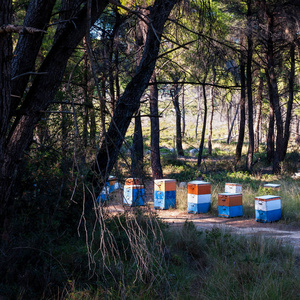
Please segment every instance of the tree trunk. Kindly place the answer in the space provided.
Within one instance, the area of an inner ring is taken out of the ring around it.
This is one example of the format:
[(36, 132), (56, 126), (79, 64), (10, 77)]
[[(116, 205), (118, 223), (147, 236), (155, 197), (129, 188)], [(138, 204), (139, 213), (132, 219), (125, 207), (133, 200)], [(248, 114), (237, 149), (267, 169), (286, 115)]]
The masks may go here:
[(209, 155), (212, 155), (212, 135), (213, 125), (214, 107), (214, 85), (216, 78), (216, 72), (214, 67), (212, 68), (213, 72), (213, 78), (212, 85), (210, 91), (210, 104), (211, 110), (209, 124), (208, 144), (208, 151)]
[(206, 129), (207, 111), (207, 100), (206, 95), (205, 84), (203, 84), (203, 90), (204, 108), (204, 113), (203, 126), (202, 131), (201, 140), (199, 148), (198, 158), (197, 163), (197, 167), (199, 170), (201, 165), (202, 159), (203, 150), (204, 146), (205, 134)]
[(180, 156), (184, 156), (184, 152), (182, 146), (182, 141), (181, 122), (181, 115), (179, 103), (179, 97), (180, 87), (176, 82), (174, 85), (174, 93), (173, 102), (176, 114), (176, 146), (177, 154)]
[[(11, 178), (12, 174), (7, 167), (6, 162), (6, 153), (5, 140), (7, 132), (9, 121), (9, 116), (11, 96), (11, 70), (12, 48), (12, 41), (11, 34), (4, 33), (6, 34), (0, 34), (0, 67), (1, 71), (0, 80), (0, 171), (1, 169), (0, 178), (0, 200), (1, 198), (0, 207), (0, 229), (5, 217), (5, 211), (4, 209), (8, 200), (8, 198), (5, 193), (5, 191), (10, 190), (12, 182)], [(0, 27), (7, 24), (11, 24), (12, 10), (12, 5), (10, 0), (3, 0), (0, 5)]]
[(199, 120), (201, 112), (201, 102), (200, 91), (200, 87), (197, 87), (197, 92), (198, 90), (197, 97), (197, 115), (196, 120), (195, 133), (195, 137), (197, 140), (198, 134), (198, 128)]
[(185, 93), (184, 84), (182, 87), (182, 103), (181, 107), (182, 115), (182, 135), (184, 138), (185, 134), (185, 129), (186, 125), (185, 118)]
[(152, 175), (153, 179), (159, 179), (163, 178), (163, 174), (162, 169), (160, 158), (159, 139), (160, 138), (159, 123), (158, 99), (158, 90), (156, 82), (156, 78), (155, 73), (152, 75), (151, 82), (155, 83), (149, 87), (150, 91), (150, 112), (151, 118), (150, 116), (151, 126), (151, 161)]
[[(12, 186), (14, 182), (17, 169), (24, 152), (32, 143), (33, 131), (36, 125), (43, 115), (43, 112), (53, 100), (61, 81), (69, 58), (85, 34), (87, 29), (88, 19), (86, 6), (82, 6), (78, 12), (74, 16), (73, 21), (66, 24), (41, 65), (39, 72), (47, 75), (40, 75), (35, 77), (23, 103), (18, 97), (18, 106), (20, 103), (20, 108), (12, 126), (10, 126), (10, 130), (3, 147), (3, 136), (0, 137), (2, 162), (0, 176), (0, 204), (3, 208), (10, 196)], [(25, 47), (24, 51), (20, 51), (18, 59), (20, 65), (27, 60), (36, 59), (37, 53), (31, 53), (31, 44), (25, 43), (19, 46), (21, 49)], [(108, 1), (103, 1), (100, 3), (96, 1), (92, 1), (92, 9), (91, 22), (94, 23), (99, 17), (108, 3)], [(43, 16), (43, 23), (49, 23), (43, 11), (39, 13)], [(14, 111), (15, 103), (9, 103), (10, 107), (10, 111)], [(1, 117), (1, 122), (5, 121), (6, 127), (10, 121)], [(0, 49), (5, 49), (9, 52), (9, 45), (4, 46)], [(6, 91), (15, 96), (15, 91), (10, 92), (7, 86)], [(6, 35), (2, 35), (0, 40), (7, 39)], [(13, 70), (10, 75), (17, 73)], [(28, 10), (27, 15), (33, 12)], [(9, 58), (5, 60), (9, 63)]]
[(267, 159), (270, 164), (273, 161), (274, 157), (274, 113), (273, 104), (270, 98), (270, 102), (269, 119), (269, 124), (267, 138)]
[(255, 134), (254, 149), (255, 152), (259, 152), (259, 147), (260, 129), (261, 115), (262, 103), (263, 85), (263, 79), (261, 75), (258, 89), (257, 107), (256, 109), (257, 113), (255, 127), (254, 125), (255, 130)]
[[(134, 133), (132, 150), (131, 155), (132, 162), (131, 163), (131, 168), (132, 176), (137, 177), (141, 177), (143, 170), (143, 144), (142, 125), (141, 121), (140, 112), (138, 111), (135, 117), (135, 126)], [(136, 55), (136, 65), (138, 66), (142, 58), (142, 52), (144, 44), (146, 40), (147, 33), (148, 27), (144, 20), (138, 18), (136, 24), (136, 46), (138, 47)], [(140, 9), (144, 19), (144, 17), (144, 16), (148, 15), (149, 11), (145, 9)]]
[(238, 163), (241, 159), (242, 149), (244, 141), (245, 127), (246, 114), (245, 110), (246, 92), (246, 87), (245, 68), (245, 64), (243, 56), (243, 54), (241, 54), (240, 64), (240, 68), (241, 88), (240, 111), (240, 118), (239, 133), (238, 140), (236, 148), (236, 160)]
[(290, 53), (291, 65), (289, 79), (289, 97), (287, 109), (285, 125), (284, 132), (284, 140), (282, 153), (282, 157), (280, 157), (281, 161), (285, 158), (287, 151), (288, 144), (290, 136), (290, 125), (292, 117), (292, 112), (294, 96), (294, 92), (295, 72), (295, 44), (293, 43), (291, 44)]
[(227, 140), (227, 144), (229, 144), (231, 139), (231, 136), (235, 121), (238, 114), (239, 108), (239, 104), (237, 104), (236, 111), (232, 121), (231, 124)]
[(251, 25), (252, 17), (252, 0), (247, 0), (247, 6), (248, 10), (247, 14), (249, 31), (247, 38), (248, 47), (247, 56), (247, 87), (248, 109), (248, 122), (249, 140), (249, 144), (247, 156), (247, 171), (252, 172), (253, 163), (254, 147), (254, 142), (253, 119), (253, 109), (252, 86), (252, 63), (253, 51), (252, 28), (252, 23)]
[(149, 82), (154, 70), (156, 59), (160, 46), (160, 41), (165, 23), (172, 9), (177, 1), (175, 0), (156, 0), (154, 4), (150, 9), (151, 30), (148, 29), (146, 43), (144, 49), (142, 58), (139, 66), (136, 70), (135, 74), (127, 86), (123, 94), (118, 101), (111, 123), (99, 150), (94, 167), (94, 170), (98, 173), (100, 178), (95, 178), (94, 182), (96, 187), (98, 186), (101, 189), (113, 167), (116, 160), (132, 117), (139, 107), (140, 103), (140, 99)]

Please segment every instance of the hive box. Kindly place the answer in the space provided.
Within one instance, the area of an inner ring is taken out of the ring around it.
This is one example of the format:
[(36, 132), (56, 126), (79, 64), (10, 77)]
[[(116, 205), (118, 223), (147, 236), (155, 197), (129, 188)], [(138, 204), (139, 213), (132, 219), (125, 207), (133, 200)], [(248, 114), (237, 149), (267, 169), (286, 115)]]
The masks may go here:
[(242, 194), (240, 193), (222, 193), (218, 194), (218, 213), (219, 217), (228, 217), (226, 218), (242, 216), (243, 215), (242, 198)]
[(125, 185), (141, 185), (143, 184), (141, 179), (139, 178), (127, 178), (125, 181)]
[(176, 180), (172, 179), (157, 179), (159, 180), (154, 180), (154, 208), (157, 209), (168, 209), (172, 207), (175, 208), (176, 204)]
[(108, 188), (109, 193), (113, 192), (115, 190), (115, 186), (116, 178), (115, 176), (109, 176), (108, 181), (107, 179), (106, 185)]
[(98, 196), (96, 200), (97, 200), (98, 203), (103, 203), (109, 199), (109, 189), (108, 187), (104, 187), (102, 191), (99, 196)]
[(188, 213), (207, 213), (209, 210), (211, 206), (211, 184), (207, 182), (203, 181), (192, 181), (188, 183), (188, 197), (187, 202), (188, 206), (187, 211), (188, 209)]
[(126, 205), (133, 206), (142, 206), (144, 205), (145, 195), (145, 190), (143, 185), (126, 185), (124, 186), (123, 199), (124, 201), (122, 202)]
[(242, 193), (242, 185), (237, 183), (225, 183), (225, 193), (240, 193), (238, 194)]
[(264, 184), (264, 188), (275, 190), (280, 191), (280, 186), (282, 185), (278, 184), (274, 184), (270, 183), (268, 184)]
[(255, 197), (255, 218), (257, 222), (262, 222), (264, 223), (276, 221), (280, 220), (281, 216), (281, 199), (279, 196), (269, 195), (263, 195), (265, 196), (261, 196)]

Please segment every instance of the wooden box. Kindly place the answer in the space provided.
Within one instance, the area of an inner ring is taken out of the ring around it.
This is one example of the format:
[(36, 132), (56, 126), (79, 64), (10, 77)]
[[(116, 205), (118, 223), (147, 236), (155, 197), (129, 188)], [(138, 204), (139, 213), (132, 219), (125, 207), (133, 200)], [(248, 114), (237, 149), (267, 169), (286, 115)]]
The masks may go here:
[(164, 209), (175, 208), (176, 206), (176, 190), (169, 191), (165, 191), (155, 190), (154, 193), (154, 208), (157, 209)]
[(237, 183), (225, 183), (225, 193), (242, 193), (242, 185)]
[(137, 178), (127, 178), (125, 181), (125, 185), (141, 185), (143, 184), (141, 179)]
[(154, 180), (154, 191), (161, 191), (165, 192), (170, 191), (176, 191), (176, 180), (174, 179), (156, 179), (158, 180)]
[(211, 194), (211, 184), (207, 182), (201, 181), (195, 181), (188, 182), (188, 194), (203, 195), (207, 194)]

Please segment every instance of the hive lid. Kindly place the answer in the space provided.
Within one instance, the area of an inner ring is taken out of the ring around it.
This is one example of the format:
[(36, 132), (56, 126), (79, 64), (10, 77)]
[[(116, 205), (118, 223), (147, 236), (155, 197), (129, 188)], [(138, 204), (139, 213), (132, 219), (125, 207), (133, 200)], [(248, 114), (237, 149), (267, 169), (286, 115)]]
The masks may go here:
[(233, 196), (242, 195), (242, 193), (228, 193), (224, 192), (226, 193), (219, 193), (218, 195), (224, 196), (222, 195), (227, 196)]
[(210, 182), (207, 182), (199, 180), (196, 180), (188, 182), (188, 184), (198, 184), (196, 185), (203, 184), (210, 184)]
[(276, 195), (262, 195), (264, 196), (259, 196), (255, 197), (255, 200), (267, 200), (271, 199), (276, 198), (280, 199), (280, 196)]
[(264, 184), (264, 187), (280, 187), (280, 184), (274, 184), (270, 183), (268, 184)]

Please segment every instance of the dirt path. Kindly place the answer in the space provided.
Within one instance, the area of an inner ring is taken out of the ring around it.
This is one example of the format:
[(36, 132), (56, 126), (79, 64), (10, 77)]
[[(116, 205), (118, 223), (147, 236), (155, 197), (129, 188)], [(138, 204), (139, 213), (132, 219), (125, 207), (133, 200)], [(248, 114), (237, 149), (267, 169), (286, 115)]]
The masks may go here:
[[(155, 210), (159, 218), (173, 227), (182, 226), (186, 220), (192, 221), (199, 230), (210, 230), (213, 228), (218, 228), (231, 231), (231, 233), (252, 236), (254, 235), (271, 238), (275, 238), (281, 240), (284, 244), (293, 246), (296, 254), (300, 256), (300, 224), (283, 224), (279, 222), (267, 223), (263, 223), (257, 222), (253, 219), (247, 219), (242, 217), (234, 218), (225, 218), (215, 217), (210, 214), (188, 214), (187, 212), (177, 209), (172, 209), (168, 210)], [(154, 212), (153, 193), (153, 182), (150, 181), (145, 184), (146, 188), (146, 201), (147, 205), (144, 209), (150, 209)], [(108, 208), (112, 212), (122, 212), (126, 209), (131, 209), (129, 208), (124, 208), (124, 206), (119, 204), (115, 204)]]
[[(217, 228), (227, 230), (234, 234), (238, 234), (251, 236), (255, 235), (270, 238), (275, 238), (281, 240), (284, 244), (293, 246), (297, 255), (300, 255), (300, 225), (284, 224), (279, 222), (267, 223), (263, 223), (257, 222), (253, 219), (247, 219), (242, 217), (234, 218), (223, 218), (211, 216), (210, 214), (189, 214), (181, 210), (175, 209), (171, 209), (169, 210), (155, 210), (159, 218), (173, 227), (179, 227), (183, 225), (185, 221), (192, 221), (198, 230), (210, 230), (213, 228)], [(116, 204), (108, 207), (108, 210), (113, 213), (119, 213), (124, 212), (124, 210), (132, 209), (119, 204)], [(145, 208), (154, 211), (153, 206), (153, 202), (148, 202)]]

